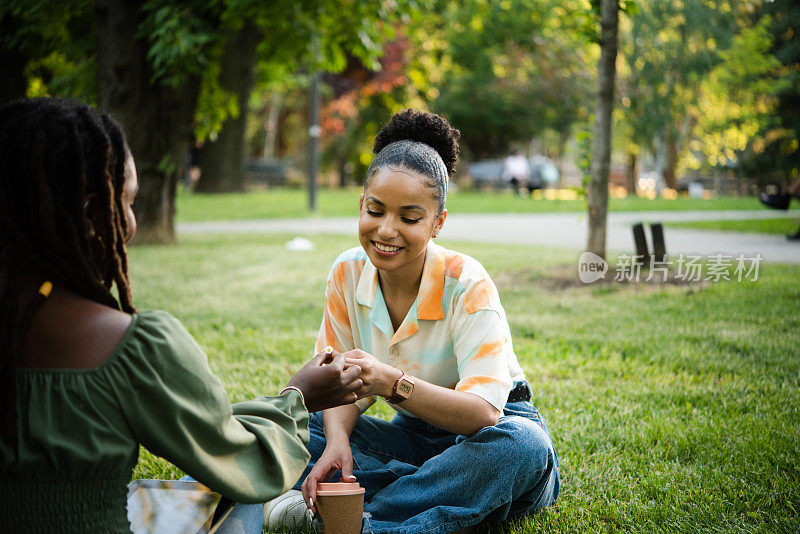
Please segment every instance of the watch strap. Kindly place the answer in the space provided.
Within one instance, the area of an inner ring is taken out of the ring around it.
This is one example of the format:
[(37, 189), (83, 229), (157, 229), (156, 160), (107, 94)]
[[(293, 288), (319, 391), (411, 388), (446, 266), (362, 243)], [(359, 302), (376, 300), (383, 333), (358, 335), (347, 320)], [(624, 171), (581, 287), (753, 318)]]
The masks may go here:
[(393, 404), (399, 404), (408, 398), (413, 391), (414, 386), (414, 382), (413, 378), (401, 371), (402, 375), (395, 382), (391, 396), (387, 398), (387, 401)]

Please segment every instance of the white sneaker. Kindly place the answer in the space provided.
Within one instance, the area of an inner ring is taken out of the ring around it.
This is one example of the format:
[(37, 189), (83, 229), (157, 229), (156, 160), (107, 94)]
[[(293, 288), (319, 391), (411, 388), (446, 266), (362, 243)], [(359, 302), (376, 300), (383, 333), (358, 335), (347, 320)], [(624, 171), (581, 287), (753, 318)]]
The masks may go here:
[(268, 502), (264, 506), (264, 525), (269, 528), (277, 528), (283, 526), (294, 528), (301, 526), (305, 520), (310, 523), (312, 519), (311, 512), (306, 505), (301, 492), (297, 490), (291, 489), (285, 493)]

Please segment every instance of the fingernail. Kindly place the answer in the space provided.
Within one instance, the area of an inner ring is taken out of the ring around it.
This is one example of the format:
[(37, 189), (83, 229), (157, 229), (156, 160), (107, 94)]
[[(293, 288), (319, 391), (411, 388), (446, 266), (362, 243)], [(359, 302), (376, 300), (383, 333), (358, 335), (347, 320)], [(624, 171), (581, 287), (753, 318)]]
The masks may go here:
[(313, 499), (311, 498), (309, 498), (309, 503), (310, 501), (311, 506), (314, 506)]

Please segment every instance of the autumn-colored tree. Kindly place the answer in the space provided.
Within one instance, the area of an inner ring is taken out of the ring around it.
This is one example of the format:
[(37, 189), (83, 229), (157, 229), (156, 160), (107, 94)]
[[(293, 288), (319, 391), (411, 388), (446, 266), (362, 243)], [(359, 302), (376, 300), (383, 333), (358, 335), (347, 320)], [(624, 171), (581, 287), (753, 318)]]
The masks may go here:
[(351, 57), (345, 70), (337, 75), (329, 73), (323, 78), (332, 91), (330, 100), (323, 109), (321, 125), (324, 150), (323, 159), (339, 176), (339, 185), (345, 185), (346, 177), (351, 174), (357, 176), (360, 183), (366, 168), (372, 158), (372, 141), (377, 131), (377, 125), (387, 121), (390, 115), (400, 107), (411, 104), (404, 91), (409, 89), (406, 72), (407, 64), (408, 40), (402, 36), (387, 44), (375, 70), (368, 68), (357, 58)]

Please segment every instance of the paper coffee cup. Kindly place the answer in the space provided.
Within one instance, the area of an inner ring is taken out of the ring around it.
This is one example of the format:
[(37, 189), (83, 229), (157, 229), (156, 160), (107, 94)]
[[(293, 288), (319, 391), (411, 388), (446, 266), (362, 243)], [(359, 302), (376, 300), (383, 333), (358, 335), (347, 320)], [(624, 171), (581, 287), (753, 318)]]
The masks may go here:
[(318, 519), (322, 522), (325, 534), (360, 534), (362, 529), (363, 506), (365, 489), (360, 487), (359, 483), (350, 483), (341, 482), (337, 483), (318, 483), (316, 505)]

